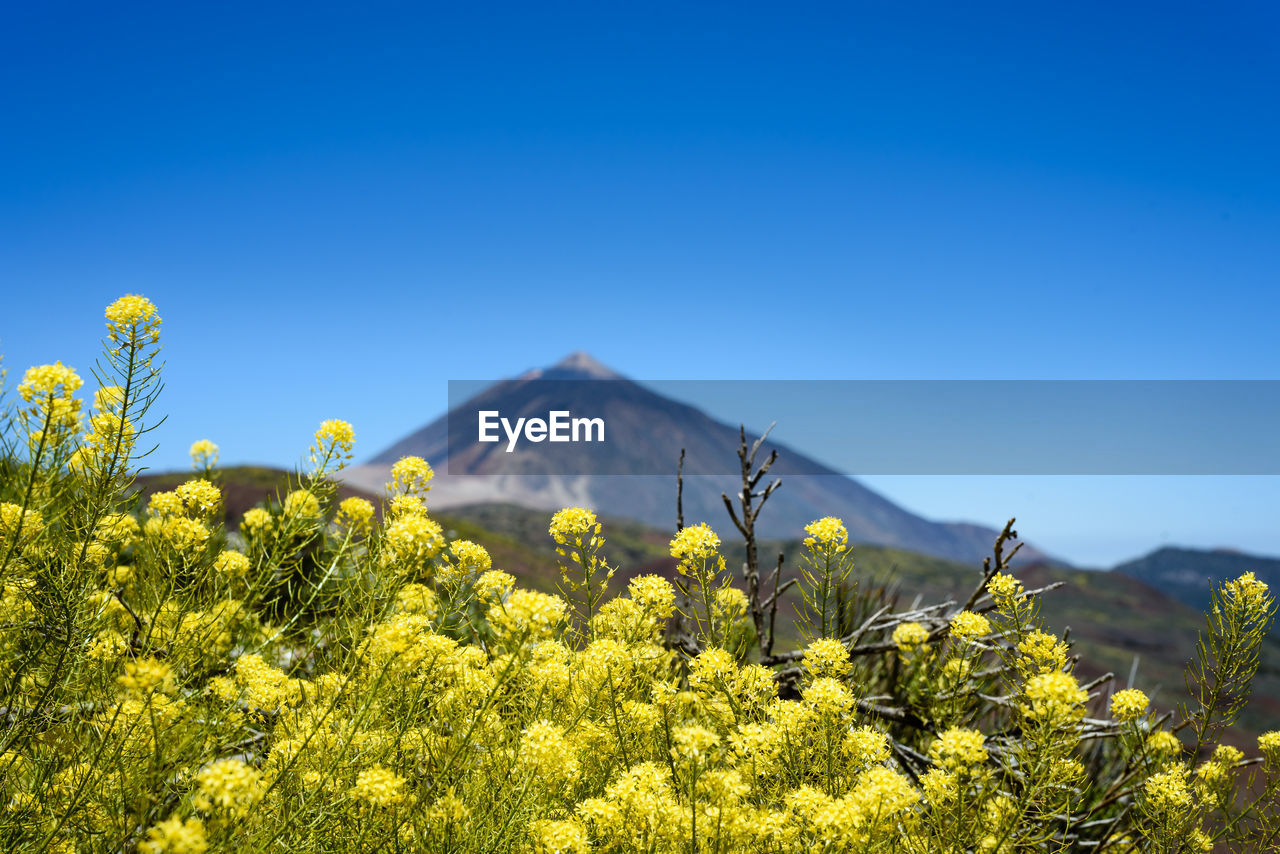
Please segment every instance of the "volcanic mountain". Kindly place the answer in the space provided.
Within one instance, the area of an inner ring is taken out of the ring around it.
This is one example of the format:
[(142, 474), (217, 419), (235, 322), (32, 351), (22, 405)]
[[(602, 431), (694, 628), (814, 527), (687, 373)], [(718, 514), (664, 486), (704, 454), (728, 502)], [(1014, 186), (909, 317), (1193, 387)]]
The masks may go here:
[[(569, 474), (547, 457), (547, 446), (519, 446), (509, 455), (502, 443), (482, 444), (469, 433), (450, 442), (448, 414), (411, 433), (364, 464), (347, 470), (343, 477), (352, 485), (378, 491), (387, 480), (390, 465), (405, 454), (425, 457), (438, 472), (429, 500), (432, 508), (457, 508), (464, 505), (506, 503), (547, 511), (578, 504), (608, 516), (632, 518), (663, 529), (675, 527), (676, 463), (682, 447), (691, 461), (724, 460), (720, 473), (736, 470), (739, 428), (717, 421), (690, 405), (665, 397), (606, 368), (584, 353), (575, 353), (555, 365), (491, 385), (454, 411), (496, 410), (506, 417), (546, 417), (550, 399), (560, 408), (603, 415), (609, 429), (608, 471), (621, 474)], [(765, 443), (758, 459), (777, 449), (779, 456), (770, 473), (783, 481), (758, 518), (757, 531), (762, 538), (789, 539), (801, 536), (805, 523), (827, 515), (842, 517), (854, 541), (900, 548), (956, 560), (979, 561), (989, 553), (997, 531), (975, 524), (930, 521), (906, 510), (854, 480), (784, 445)], [(683, 501), (685, 522), (707, 521), (724, 536), (735, 533), (725, 513), (721, 493), (735, 494), (741, 486), (737, 475), (697, 473), (697, 464), (685, 470)], [(1044, 555), (1024, 546), (1024, 557), (1045, 560)]]

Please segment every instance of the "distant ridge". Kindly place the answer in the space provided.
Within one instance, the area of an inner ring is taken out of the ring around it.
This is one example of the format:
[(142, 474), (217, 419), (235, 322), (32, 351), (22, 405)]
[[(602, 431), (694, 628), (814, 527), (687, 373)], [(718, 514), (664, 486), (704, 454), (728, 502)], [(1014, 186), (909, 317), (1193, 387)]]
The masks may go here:
[[(556, 382), (556, 400), (581, 401), (572, 411), (604, 412), (618, 457), (614, 471), (672, 471), (671, 475), (638, 474), (629, 476), (567, 475), (551, 470), (537, 454), (516, 449), (512, 456), (502, 458), (502, 471), (521, 470), (521, 475), (499, 473), (494, 445), (476, 442), (455, 449), (449, 475), (445, 473), (449, 444), (447, 415), (436, 419), (375, 455), (368, 463), (343, 472), (348, 483), (376, 490), (386, 481), (389, 466), (404, 455), (425, 457), (438, 472), (430, 503), (438, 508), (500, 501), (547, 511), (571, 504), (586, 506), (608, 515), (632, 518), (666, 531), (675, 525), (675, 466), (681, 447), (688, 450), (690, 458), (736, 461), (739, 428), (716, 421), (693, 406), (662, 396), (624, 377), (581, 350), (548, 367), (531, 370), (483, 390), (464, 406), (498, 410), (511, 417), (544, 415), (546, 381)], [(829, 515), (841, 516), (855, 541), (901, 548), (955, 560), (978, 562), (989, 553), (998, 531), (988, 526), (932, 521), (909, 512), (866, 487), (795, 450), (776, 444), (766, 444), (761, 459), (774, 447), (780, 458), (771, 471), (784, 481), (760, 516), (758, 530), (762, 537), (784, 539), (799, 537), (806, 522)], [(735, 534), (724, 510), (721, 493), (735, 494), (739, 486), (735, 477), (703, 475), (685, 478), (684, 509), (688, 522), (707, 521), (723, 535)], [(612, 379), (602, 400), (599, 385), (591, 385), (593, 399), (581, 397), (582, 380)], [(1029, 546), (1023, 547), (1024, 558), (1062, 564)]]
[(1143, 557), (1117, 565), (1113, 571), (1138, 579), (1174, 598), (1200, 611), (1207, 610), (1211, 604), (1211, 585), (1236, 578), (1247, 572), (1253, 572), (1257, 578), (1276, 590), (1280, 584), (1280, 559), (1253, 555), (1224, 548), (1205, 550), (1175, 547), (1163, 547)]

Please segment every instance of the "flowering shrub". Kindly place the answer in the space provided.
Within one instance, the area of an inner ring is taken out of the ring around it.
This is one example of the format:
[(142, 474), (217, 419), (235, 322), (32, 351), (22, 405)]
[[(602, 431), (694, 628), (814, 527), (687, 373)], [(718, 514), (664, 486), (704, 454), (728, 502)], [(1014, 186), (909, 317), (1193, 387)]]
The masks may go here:
[[(1243, 706), (1275, 608), (1270, 591), (1250, 575), (1222, 585), (1189, 673), (1190, 701), (1175, 713), (1156, 714), (1142, 690), (1109, 691), (1106, 679), (1080, 684), (1067, 643), (1040, 624), (1038, 598), (1010, 573), (1001, 538), (970, 601), (901, 609), (859, 589), (847, 529), (831, 516), (807, 525), (803, 565), (766, 599), (753, 566), (748, 593), (736, 587), (708, 523), (681, 528), (670, 543), (680, 571), (673, 581), (644, 575), (615, 590), (601, 521), (583, 507), (556, 512), (547, 530), (561, 560), (561, 596), (521, 589), (479, 543), (450, 539), (427, 511), (432, 468), (417, 457), (396, 463), (381, 509), (361, 497), (336, 502), (333, 475), (350, 460), (356, 432), (345, 421), (326, 420), (315, 433), (306, 466), (270, 505), (247, 511), (234, 533), (222, 529), (217, 446), (204, 439), (192, 445), (193, 478), (137, 507), (130, 482), (159, 382), (160, 313), (147, 299), (130, 295), (109, 307), (101, 384), (86, 420), (76, 371), (60, 364), (30, 369), (4, 411), (0, 490), (0, 849), (31, 852), (382, 851), (482, 852), (1155, 851), (1262, 850), (1279, 837), (1280, 731), (1260, 736), (1255, 759), (1221, 741)], [(778, 595), (798, 584), (801, 649), (771, 652)]]

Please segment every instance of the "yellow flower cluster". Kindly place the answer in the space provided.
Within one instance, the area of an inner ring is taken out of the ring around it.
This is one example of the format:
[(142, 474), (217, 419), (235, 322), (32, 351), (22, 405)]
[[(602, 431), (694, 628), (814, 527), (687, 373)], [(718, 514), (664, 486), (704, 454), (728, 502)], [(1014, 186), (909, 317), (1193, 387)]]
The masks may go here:
[(905, 622), (898, 625), (892, 634), (892, 640), (900, 652), (905, 653), (911, 652), (927, 642), (929, 637), (929, 632), (924, 626), (916, 622)]
[(804, 651), (803, 664), (813, 679), (826, 676), (839, 678), (849, 673), (851, 666), (847, 647), (840, 641), (828, 638), (822, 638), (811, 643)]
[(193, 802), (197, 809), (206, 812), (222, 811), (233, 817), (242, 817), (255, 807), (263, 796), (264, 786), (260, 774), (241, 760), (232, 758), (215, 761), (196, 774), (198, 790)]
[(27, 442), (34, 456), (38, 449), (55, 447), (67, 440), (79, 429), (81, 421), (81, 401), (72, 395), (84, 384), (74, 369), (58, 363), (29, 368), (18, 386), (19, 396), (31, 406), (19, 409), (19, 416), (27, 435)]
[[(9, 737), (0, 756), (0, 847), (16, 852), (136, 849), (140, 852), (325, 851), (719, 852), (966, 851), (999, 854), (1050, 847), (1131, 851), (1202, 851), (1219, 841), (1242, 851), (1277, 833), (1269, 800), (1280, 785), (1280, 732), (1257, 738), (1263, 764), (1216, 740), (1218, 721), (1238, 710), (1197, 708), (1166, 728), (1141, 690), (1115, 691), (1107, 721), (1090, 716), (1066, 641), (1042, 629), (1038, 599), (1002, 568), (985, 583), (991, 603), (949, 617), (949, 603), (898, 608), (883, 590), (850, 583), (849, 530), (833, 516), (810, 523), (793, 567), (800, 646), (774, 651), (770, 605), (735, 587), (710, 526), (685, 528), (669, 542), (684, 579), (644, 575), (606, 591), (613, 570), (600, 555), (603, 525), (591, 510), (573, 506), (553, 515), (548, 529), (566, 564), (582, 570), (558, 595), (522, 588), (500, 565), (510, 543), (490, 554), (483, 533), (461, 540), (426, 515), (431, 466), (412, 456), (394, 465), (385, 505), (348, 497), (324, 525), (337, 484), (313, 471), (299, 474), (279, 508), (247, 511), (237, 532), (222, 530), (223, 494), (208, 478), (218, 448), (203, 440), (191, 448), (196, 477), (148, 499), (142, 528), (129, 512), (131, 471), (88, 467), (110, 436), (142, 430), (154, 367), (143, 353), (138, 377), (110, 377), (97, 392), (84, 471), (65, 464), (76, 445), (54, 446), (44, 461), (22, 446), (23, 410), (15, 412), (18, 460), (0, 460), (19, 475), (0, 484), (0, 714)], [(1228, 674), (1230, 702), (1252, 672), (1250, 639), (1265, 637), (1273, 604), (1266, 586), (1248, 574), (1222, 587), (1203, 648), (1221, 657), (1200, 675)], [(75, 413), (73, 373), (56, 365), (28, 375), (28, 412)], [(114, 346), (142, 347), (160, 322), (149, 302), (129, 297), (112, 307)], [(355, 431), (336, 420), (316, 431), (317, 459), (349, 454)], [(124, 387), (141, 391), (132, 425), (123, 419)]]
[(0, 502), (0, 546), (16, 542), (26, 544), (37, 538), (44, 529), (44, 522), (38, 510), (24, 510), (21, 505), (9, 502)]
[(204, 824), (199, 819), (191, 818), (184, 821), (177, 815), (149, 829), (145, 840), (138, 844), (139, 854), (203, 854), (208, 850), (208, 846)]
[(1069, 651), (1065, 643), (1052, 635), (1037, 629), (1030, 632), (1018, 643), (1016, 648), (1022, 657), (1017, 664), (1024, 673), (1042, 673), (1065, 669)]
[(423, 571), (426, 563), (440, 553), (445, 544), (443, 531), (440, 525), (421, 513), (408, 513), (394, 520), (384, 531), (386, 551), (392, 563), (403, 572), (410, 574)]
[(929, 758), (938, 766), (948, 771), (961, 771), (985, 762), (989, 756), (985, 744), (985, 735), (975, 730), (958, 727), (953, 727), (942, 732), (929, 748)]
[(170, 694), (174, 692), (174, 675), (172, 669), (165, 663), (149, 658), (127, 663), (124, 674), (117, 679), (124, 690), (141, 695), (147, 695), (154, 691), (160, 691)]
[(405, 790), (405, 780), (393, 772), (381, 766), (376, 765), (360, 773), (351, 792), (353, 798), (379, 808), (385, 808), (404, 803), (409, 795)]
[(273, 529), (275, 520), (270, 512), (262, 508), (251, 508), (244, 513), (240, 527), (245, 534), (251, 537), (262, 537)]
[(506, 599), (490, 607), (487, 618), (497, 632), (509, 638), (527, 637), (531, 639), (549, 639), (565, 619), (567, 609), (565, 601), (559, 597), (517, 588)]
[(583, 825), (574, 820), (553, 820), (548, 819), (535, 821), (531, 826), (531, 831), (535, 841), (535, 850), (540, 854), (587, 854), (591, 849), (589, 837)]
[(553, 723), (542, 719), (532, 724), (524, 731), (517, 759), (518, 764), (532, 774), (540, 784), (556, 787), (570, 784), (578, 777), (579, 767), (575, 747)]
[(247, 575), (252, 568), (252, 561), (245, 555), (236, 551), (225, 550), (219, 553), (214, 562), (214, 569), (219, 575), (230, 578), (241, 578)]
[(336, 518), (338, 525), (356, 534), (366, 534), (371, 531), (375, 512), (373, 504), (364, 498), (356, 497), (349, 497), (340, 501)]
[(1002, 612), (1009, 612), (1015, 600), (1023, 594), (1024, 588), (1021, 582), (1008, 573), (1001, 572), (994, 574), (987, 584), (987, 589), (993, 600)]
[(692, 571), (693, 566), (699, 566), (704, 561), (715, 556), (721, 540), (705, 522), (682, 529), (670, 542), (670, 555), (678, 560), (683, 571)]
[(496, 601), (507, 595), (514, 588), (515, 580), (509, 573), (501, 570), (490, 570), (481, 574), (477, 580), (474, 589), (476, 596), (482, 601)]
[(555, 513), (549, 527), (549, 534), (560, 547), (582, 548), (589, 533), (593, 536), (599, 533), (600, 526), (594, 513), (581, 507), (564, 508)]
[(215, 467), (218, 461), (220, 452), (219, 446), (207, 439), (199, 439), (191, 445), (189, 451), (193, 467), (198, 471), (207, 471)]
[(393, 495), (424, 497), (431, 488), (431, 481), (435, 475), (433, 469), (424, 459), (414, 456), (406, 456), (395, 463), (391, 470), (391, 480), (387, 485), (387, 491)]
[(1168, 764), (1162, 770), (1148, 777), (1144, 784), (1144, 793), (1147, 806), (1155, 812), (1169, 816), (1176, 816), (1192, 806), (1192, 795), (1188, 785), (1188, 772), (1184, 766), (1177, 764)]
[(282, 518), (287, 521), (298, 521), (313, 520), (319, 518), (322, 513), (321, 502), (312, 490), (304, 488), (295, 490), (287, 494), (281, 508)]
[(73, 368), (67, 367), (59, 361), (54, 364), (32, 367), (27, 370), (22, 381), (16, 389), (24, 401), (29, 402), (51, 399), (70, 400), (75, 392), (81, 388), (83, 381)]
[(1223, 589), (1224, 597), (1229, 605), (1250, 613), (1259, 613), (1270, 607), (1271, 600), (1268, 585), (1257, 579), (1253, 572), (1246, 572), (1238, 578), (1224, 584)]
[(1259, 735), (1257, 741), (1259, 750), (1268, 765), (1275, 767), (1280, 765), (1280, 731), (1272, 730)]
[(991, 633), (991, 624), (985, 616), (968, 611), (961, 611), (953, 616), (950, 621), (951, 634), (962, 640), (971, 641)]
[(351, 459), (355, 438), (354, 429), (350, 423), (339, 419), (329, 419), (322, 422), (314, 436), (314, 443), (311, 449), (310, 460), (319, 472), (326, 470), (329, 461), (336, 461), (338, 470), (344, 468)]
[(1084, 706), (1088, 699), (1088, 692), (1081, 688), (1073, 675), (1059, 670), (1033, 675), (1024, 686), (1024, 694), (1027, 701), (1022, 707), (1024, 715), (1031, 719), (1054, 726), (1063, 726), (1077, 721), (1084, 715)]
[(487, 550), (482, 546), (467, 540), (456, 540), (449, 544), (448, 558), (439, 570), (438, 576), (441, 583), (458, 583), (475, 577), (492, 568), (492, 560)]
[(1110, 707), (1112, 715), (1119, 721), (1133, 721), (1141, 717), (1148, 707), (1149, 701), (1147, 695), (1139, 689), (1126, 689), (1115, 693), (1112, 698)]
[(1148, 752), (1158, 757), (1166, 757), (1173, 756), (1181, 752), (1183, 748), (1182, 744), (1176, 735), (1166, 730), (1159, 730), (1150, 734), (1147, 739), (1146, 746)]
[(809, 523), (805, 527), (807, 536), (804, 542), (807, 548), (836, 552), (844, 551), (848, 546), (848, 532), (842, 520), (836, 517), (826, 517)]
[(108, 336), (118, 346), (142, 344), (146, 338), (153, 344), (159, 340), (159, 330), (162, 320), (158, 313), (154, 304), (147, 298), (136, 295), (127, 295), (120, 298), (106, 308), (105, 314), (108, 324)]

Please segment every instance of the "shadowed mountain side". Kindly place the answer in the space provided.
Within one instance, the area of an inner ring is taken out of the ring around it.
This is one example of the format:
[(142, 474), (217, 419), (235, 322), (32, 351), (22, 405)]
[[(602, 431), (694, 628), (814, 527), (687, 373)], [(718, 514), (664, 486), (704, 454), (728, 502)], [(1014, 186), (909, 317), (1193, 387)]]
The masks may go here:
[[(504, 446), (456, 436), (451, 448), (448, 415), (439, 418), (373, 457), (369, 463), (342, 472), (345, 482), (370, 491), (383, 488), (392, 462), (408, 454), (426, 458), (438, 472), (431, 505), (441, 508), (502, 501), (547, 511), (578, 504), (606, 515), (635, 519), (663, 530), (674, 528), (676, 487), (674, 473), (681, 448), (686, 450), (684, 506), (686, 521), (708, 521), (725, 537), (737, 534), (725, 518), (721, 492), (733, 494), (740, 486), (736, 475), (698, 473), (736, 469), (739, 429), (715, 420), (694, 407), (656, 393), (613, 372), (583, 354), (574, 354), (555, 366), (494, 384), (455, 409), (454, 413), (494, 409), (506, 417), (543, 417), (553, 408), (603, 417), (608, 427), (608, 447), (524, 445), (507, 454)], [(998, 531), (979, 525), (930, 521), (906, 510), (855, 481), (797, 451), (774, 443), (765, 443), (758, 459), (777, 449), (780, 457), (770, 473), (784, 479), (758, 523), (761, 537), (786, 538), (800, 537), (804, 524), (827, 515), (841, 516), (855, 541), (904, 548), (955, 560), (978, 561), (987, 555)], [(576, 474), (587, 452), (616, 474)], [(1023, 549), (1026, 559), (1051, 561), (1050, 557), (1028, 546)]]
[(1206, 610), (1211, 607), (1211, 585), (1237, 578), (1247, 572), (1253, 572), (1257, 578), (1275, 590), (1280, 590), (1280, 559), (1252, 555), (1223, 549), (1205, 550), (1170, 547), (1164, 547), (1140, 558), (1117, 565), (1114, 572), (1139, 579), (1172, 597), (1198, 610)]

